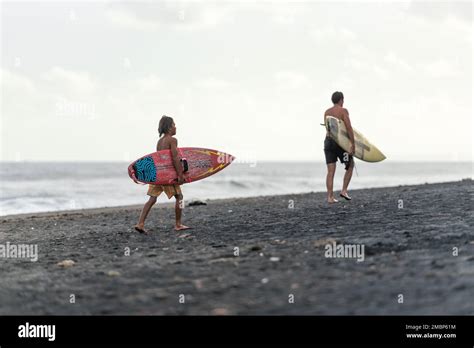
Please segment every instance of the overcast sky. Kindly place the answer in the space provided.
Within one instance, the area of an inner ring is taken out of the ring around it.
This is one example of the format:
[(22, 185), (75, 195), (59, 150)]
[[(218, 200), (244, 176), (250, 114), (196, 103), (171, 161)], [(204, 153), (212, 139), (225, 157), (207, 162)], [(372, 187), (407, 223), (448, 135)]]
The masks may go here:
[(342, 91), (354, 126), (382, 150), (389, 160), (471, 160), (473, 152), (472, 93), (472, 2), (441, 2), (287, 2), (273, 1), (194, 2), (163, 1), (138, 3), (94, 2), (79, 3), (69, 2), (1, 2), (1, 79), (2, 95), (1, 118), (1, 160), (131, 161), (156, 149), (158, 121), (163, 114), (173, 116), (177, 125), (179, 145), (211, 148), (231, 153), (241, 159), (274, 160), (323, 160), (324, 128), (320, 126), (325, 109), (331, 106), (330, 97), (335, 90)]

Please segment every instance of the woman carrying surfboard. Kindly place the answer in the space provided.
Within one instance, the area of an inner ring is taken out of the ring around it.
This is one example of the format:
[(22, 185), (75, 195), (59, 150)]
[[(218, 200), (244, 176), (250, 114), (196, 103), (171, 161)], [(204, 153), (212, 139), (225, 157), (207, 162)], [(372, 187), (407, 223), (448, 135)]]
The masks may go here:
[(334, 197), (333, 188), (333, 184), (337, 161), (338, 157), (342, 163), (345, 164), (346, 172), (344, 176), (342, 189), (339, 196), (347, 200), (351, 200), (351, 198), (348, 194), (347, 190), (351, 179), (354, 166), (353, 156), (355, 152), (355, 145), (354, 134), (347, 109), (343, 108), (344, 97), (342, 92), (334, 92), (331, 99), (334, 105), (325, 111), (324, 116), (325, 125), (327, 116), (332, 116), (344, 122), (350, 143), (350, 147), (347, 152), (337, 144), (328, 131), (324, 143), (324, 149), (327, 167), (328, 170), (326, 179), (327, 193), (327, 199), (328, 203), (336, 203), (339, 201)]
[(148, 201), (145, 204), (139, 218), (139, 222), (134, 227), (138, 232), (146, 234), (149, 232), (144, 227), (145, 221), (150, 210), (157, 200), (157, 197), (164, 191), (169, 199), (174, 196), (176, 200), (175, 207), (175, 213), (176, 219), (175, 230), (179, 231), (189, 229), (190, 227), (183, 225), (181, 221), (183, 202), (183, 196), (180, 185), (184, 183), (184, 175), (178, 152), (178, 143), (177, 139), (173, 137), (176, 133), (176, 126), (172, 117), (164, 116), (160, 119), (158, 130), (160, 138), (157, 144), (157, 151), (164, 150), (170, 150), (172, 159), (172, 162), (178, 176), (177, 184), (165, 185), (161, 185), (149, 184), (149, 188), (147, 193), (150, 197)]

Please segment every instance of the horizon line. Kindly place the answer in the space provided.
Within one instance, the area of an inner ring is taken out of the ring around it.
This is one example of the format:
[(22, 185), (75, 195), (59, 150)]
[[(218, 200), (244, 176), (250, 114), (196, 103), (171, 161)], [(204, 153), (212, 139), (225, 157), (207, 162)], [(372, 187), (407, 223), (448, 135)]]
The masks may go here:
[[(131, 163), (135, 160), (0, 160), (0, 164), (23, 163), (98, 163), (96, 164), (105, 163)], [(448, 160), (450, 159), (442, 160), (425, 160), (410, 159), (406, 160), (400, 160), (384, 161), (380, 162), (403, 163), (469, 163), (474, 164), (474, 160)], [(325, 163), (325, 159), (317, 160), (291, 160), (286, 159), (282, 160), (258, 160), (250, 162), (251, 161), (246, 161), (241, 163), (237, 160), (234, 164), (241, 164), (264, 163)], [(365, 161), (358, 159), (360, 163)]]

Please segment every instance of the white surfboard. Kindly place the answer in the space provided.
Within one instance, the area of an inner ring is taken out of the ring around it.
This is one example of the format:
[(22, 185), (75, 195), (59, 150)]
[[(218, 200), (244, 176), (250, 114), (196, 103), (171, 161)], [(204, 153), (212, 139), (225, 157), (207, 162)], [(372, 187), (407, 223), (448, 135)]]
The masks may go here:
[[(354, 155), (355, 157), (367, 162), (378, 162), (384, 160), (386, 157), (376, 146), (372, 144), (359, 132), (353, 128), (355, 143), (355, 151)], [(334, 139), (339, 146), (346, 151), (349, 151), (350, 147), (350, 141), (349, 136), (343, 121), (332, 116), (326, 116), (326, 122), (325, 126), (329, 133), (330, 137)]]

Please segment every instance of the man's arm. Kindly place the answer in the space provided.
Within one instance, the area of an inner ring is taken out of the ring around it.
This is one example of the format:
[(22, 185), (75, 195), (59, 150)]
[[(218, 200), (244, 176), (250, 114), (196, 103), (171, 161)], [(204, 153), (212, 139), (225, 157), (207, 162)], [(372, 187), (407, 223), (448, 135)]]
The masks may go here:
[(347, 109), (343, 109), (343, 121), (346, 127), (347, 133), (348, 131), (349, 138), (351, 142), (350, 154), (353, 155), (355, 151), (355, 140), (353, 131), (350, 120), (348, 111)]
[(178, 175), (178, 183), (181, 184), (184, 182), (183, 170), (180, 161), (178, 151), (178, 146), (177, 148), (178, 143), (176, 138), (171, 138), (171, 149), (170, 147), (172, 157), (172, 161), (176, 171)]

